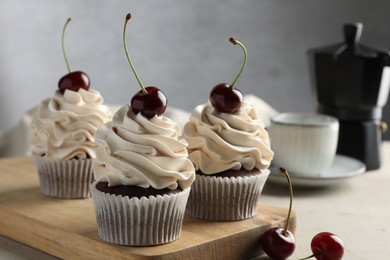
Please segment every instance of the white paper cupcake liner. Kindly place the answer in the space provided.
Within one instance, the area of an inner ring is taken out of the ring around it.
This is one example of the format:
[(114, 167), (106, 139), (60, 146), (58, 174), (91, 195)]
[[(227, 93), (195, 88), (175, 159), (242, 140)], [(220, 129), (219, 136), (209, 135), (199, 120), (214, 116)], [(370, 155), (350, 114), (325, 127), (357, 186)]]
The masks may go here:
[(64, 160), (58, 160), (50, 159), (36, 155), (32, 155), (36, 165), (39, 177), (41, 194), (48, 196), (67, 199), (86, 198), (91, 197), (90, 186), (94, 179), (92, 169), (92, 159)]
[(191, 191), (186, 208), (186, 213), (193, 217), (205, 220), (216, 221), (233, 221), (247, 219), (253, 217), (257, 212), (257, 206), (265, 183), (269, 175), (269, 170), (264, 170), (259, 174), (240, 177), (218, 177), (212, 176), (196, 175), (196, 179), (192, 185)]
[(169, 195), (161, 195), (131, 199), (127, 196), (108, 194), (100, 191), (96, 189), (97, 181), (91, 185), (92, 196), (94, 203), (99, 237), (105, 241), (116, 244), (131, 246), (146, 246), (157, 245), (171, 242), (179, 238), (181, 232), (183, 220), (185, 212), (185, 208), (191, 188), (187, 188), (181, 192)]

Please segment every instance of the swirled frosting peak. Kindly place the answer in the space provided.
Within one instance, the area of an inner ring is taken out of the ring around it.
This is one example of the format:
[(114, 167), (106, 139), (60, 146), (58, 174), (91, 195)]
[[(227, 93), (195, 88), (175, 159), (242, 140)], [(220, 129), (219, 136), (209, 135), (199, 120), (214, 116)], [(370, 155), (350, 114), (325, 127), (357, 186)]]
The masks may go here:
[(148, 119), (139, 113), (135, 115), (132, 110), (128, 105), (124, 105), (115, 114), (112, 121), (99, 128), (95, 135), (96, 141), (99, 145), (97, 152), (97, 157), (93, 166), (96, 181), (108, 181), (109, 186), (124, 185), (134, 185), (146, 188), (152, 187), (156, 189), (161, 189), (165, 188), (176, 189), (178, 186), (183, 189), (189, 187), (195, 178), (195, 172), (192, 162), (187, 158), (188, 153), (186, 148), (188, 144), (184, 139), (180, 139), (181, 134), (181, 130), (177, 123), (162, 115)]
[(203, 174), (213, 174), (225, 171), (230, 169), (235, 170), (243, 169), (250, 170), (254, 168), (260, 169), (265, 169), (269, 167), (273, 157), (273, 153), (270, 148), (270, 142), (268, 134), (264, 127), (263, 123), (257, 116), (255, 108), (251, 104), (244, 101), (239, 111), (234, 114), (220, 113), (216, 111), (209, 101), (207, 104), (197, 106), (192, 113), (184, 128), (184, 134), (185, 138), (189, 144), (188, 148), (189, 158), (194, 164), (196, 170), (200, 170)]
[(94, 134), (98, 127), (111, 119), (111, 114), (108, 107), (103, 104), (103, 99), (98, 91), (91, 89), (87, 90), (81, 89), (78, 92), (66, 90), (62, 95), (58, 90), (53, 97), (42, 101), (32, 119), (30, 127), (30, 139), (33, 153), (55, 159), (61, 159), (65, 160), (75, 158), (94, 158), (96, 154), (96, 145), (94, 141)]

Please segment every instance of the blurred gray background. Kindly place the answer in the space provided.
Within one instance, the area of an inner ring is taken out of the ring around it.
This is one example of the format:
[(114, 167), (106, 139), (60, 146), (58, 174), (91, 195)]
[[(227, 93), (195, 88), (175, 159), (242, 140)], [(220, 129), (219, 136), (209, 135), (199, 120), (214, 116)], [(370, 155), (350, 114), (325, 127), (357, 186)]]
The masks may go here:
[[(0, 133), (12, 128), (19, 120), (22, 114), (45, 98), (53, 95), (60, 77), (68, 72), (61, 51), (61, 30), (67, 18), (72, 17), (66, 36), (66, 48), (73, 69), (85, 71), (91, 78), (93, 88), (101, 92), (106, 102), (110, 104), (128, 103), (132, 96), (139, 88), (125, 57), (122, 40), (123, 21), (126, 13), (131, 12), (134, 16), (128, 26), (128, 46), (137, 70), (145, 85), (156, 85), (164, 91), (168, 98), (168, 105), (190, 111), (198, 104), (206, 102), (211, 88), (221, 82), (231, 82), (240, 68), (242, 60), (242, 51), (228, 42), (229, 36), (234, 36), (246, 45), (249, 54), (247, 67), (236, 86), (245, 94), (255, 94), (279, 111), (315, 111), (316, 103), (310, 83), (307, 56), (307, 50), (343, 41), (341, 25), (346, 22), (364, 22), (362, 42), (367, 45), (386, 49), (390, 48), (390, 0), (293, 0), (217, 0), (213, 1), (145, 0), (141, 1), (73, 0), (64, 1), (52, 0), (0, 0)], [(387, 104), (384, 119), (390, 122), (390, 108)]]

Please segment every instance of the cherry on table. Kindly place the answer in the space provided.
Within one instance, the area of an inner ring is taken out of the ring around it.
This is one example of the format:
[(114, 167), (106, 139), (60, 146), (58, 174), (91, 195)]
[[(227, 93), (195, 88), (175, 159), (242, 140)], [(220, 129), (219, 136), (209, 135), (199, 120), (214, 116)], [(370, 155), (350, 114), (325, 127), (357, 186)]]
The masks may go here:
[(260, 238), (260, 242), (264, 251), (267, 255), (273, 259), (281, 260), (286, 259), (294, 252), (295, 248), (295, 238), (293, 234), (288, 230), (284, 230), (284, 228), (279, 227), (275, 227), (267, 230)]
[(270, 229), (263, 233), (260, 239), (260, 243), (264, 251), (267, 255), (273, 259), (280, 260), (285, 259), (292, 255), (295, 249), (295, 238), (293, 234), (288, 230), (288, 224), (290, 219), (292, 207), (293, 191), (290, 177), (286, 169), (280, 166), (280, 171), (284, 173), (288, 181), (289, 186), (290, 198), (289, 209), (284, 228), (280, 227), (275, 227)]
[(344, 252), (344, 245), (342, 240), (336, 235), (330, 232), (322, 232), (314, 236), (311, 242), (311, 248), (314, 257), (319, 260), (337, 260), (342, 259)]
[(137, 80), (141, 90), (135, 94), (132, 98), (130, 102), (130, 106), (134, 114), (140, 113), (144, 116), (149, 119), (157, 115), (159, 116), (165, 112), (167, 105), (167, 100), (165, 95), (159, 88), (152, 86), (144, 87), (135, 69), (129, 54), (126, 42), (126, 30), (128, 21), (132, 18), (130, 13), (126, 15), (123, 33), (123, 42), (126, 55), (127, 59), (132, 70)]
[(81, 89), (89, 90), (90, 84), (90, 80), (87, 74), (81, 71), (72, 71), (65, 49), (64, 43), (64, 39), (65, 33), (67, 26), (71, 20), (71, 18), (68, 18), (63, 28), (62, 35), (62, 49), (65, 60), (67, 67), (69, 73), (63, 76), (59, 81), (58, 86), (59, 90), (62, 94), (66, 91), (64, 90), (69, 90), (77, 92), (80, 88)]

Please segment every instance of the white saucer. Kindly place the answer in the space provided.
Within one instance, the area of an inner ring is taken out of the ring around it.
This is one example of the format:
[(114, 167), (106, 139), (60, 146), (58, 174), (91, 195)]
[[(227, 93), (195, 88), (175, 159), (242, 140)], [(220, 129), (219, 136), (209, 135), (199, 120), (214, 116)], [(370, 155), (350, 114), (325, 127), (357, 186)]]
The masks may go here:
[[(318, 176), (309, 177), (303, 176), (299, 176), (299, 174), (294, 174), (293, 172), (289, 172), (292, 183), (293, 186), (310, 187), (322, 187), (331, 185), (336, 184), (344, 180), (361, 174), (365, 172), (366, 168), (365, 164), (359, 160), (343, 155), (337, 154), (331, 167), (325, 172), (318, 174)], [(287, 181), (285, 175), (281, 173), (278, 166), (271, 165), (270, 169), (271, 173), (268, 178), (270, 182), (287, 185)]]

